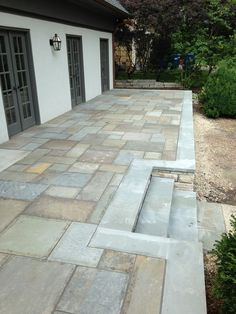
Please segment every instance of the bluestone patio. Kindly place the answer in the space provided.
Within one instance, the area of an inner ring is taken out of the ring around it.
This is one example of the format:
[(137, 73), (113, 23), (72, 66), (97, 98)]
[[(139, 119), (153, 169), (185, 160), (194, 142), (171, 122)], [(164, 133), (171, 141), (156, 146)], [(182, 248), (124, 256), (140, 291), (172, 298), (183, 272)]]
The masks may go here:
[(108, 314), (160, 314), (206, 314), (202, 245), (198, 238), (196, 195), (193, 191), (193, 177), (195, 166), (191, 91), (112, 90), (43, 125), (30, 128), (0, 146), (0, 310), (1, 314), (65, 313)]

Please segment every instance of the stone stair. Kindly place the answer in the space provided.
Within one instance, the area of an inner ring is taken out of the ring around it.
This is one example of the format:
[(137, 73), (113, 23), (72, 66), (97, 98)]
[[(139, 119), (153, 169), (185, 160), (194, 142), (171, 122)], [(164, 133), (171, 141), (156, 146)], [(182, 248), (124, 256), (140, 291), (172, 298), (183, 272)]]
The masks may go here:
[(193, 191), (180, 190), (175, 188), (173, 179), (167, 178), (152, 177), (139, 216), (135, 230), (136, 233), (140, 233), (186, 241), (198, 241), (197, 209), (196, 195)]
[[(179, 172), (183, 174), (182, 163), (177, 161), (173, 163), (138, 161), (133, 163), (106, 212), (90, 244), (93, 247), (114, 250), (167, 260), (164, 279), (164, 286), (162, 294), (162, 307), (159, 314), (181, 314), (185, 313), (198, 314), (206, 314), (203, 250), (202, 244), (198, 238), (198, 216), (196, 195), (192, 190), (184, 189), (176, 181)], [(153, 169), (159, 169), (178, 173), (172, 177), (152, 176)], [(192, 173), (191, 168), (185, 172)]]

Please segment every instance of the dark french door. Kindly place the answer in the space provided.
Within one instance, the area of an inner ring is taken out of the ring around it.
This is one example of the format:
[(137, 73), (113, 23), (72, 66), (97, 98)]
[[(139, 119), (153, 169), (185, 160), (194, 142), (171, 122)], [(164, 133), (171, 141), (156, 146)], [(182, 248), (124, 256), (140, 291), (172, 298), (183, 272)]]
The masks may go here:
[(107, 39), (101, 39), (100, 42), (100, 47), (101, 65), (101, 76), (102, 92), (104, 92), (110, 89), (109, 78), (109, 43)]
[(69, 69), (70, 87), (71, 93), (72, 107), (76, 106), (84, 101), (84, 86), (83, 81), (84, 83), (83, 72), (83, 68), (82, 47), (82, 39), (79, 37), (71, 36), (67, 36), (67, 41), (68, 63)]
[(0, 31), (0, 76), (1, 88), (3, 96), (3, 101), (5, 112), (9, 135), (13, 135), (34, 125), (35, 123), (35, 117), (30, 76), (29, 67), (29, 60), (27, 48), (27, 42), (26, 33), (22, 32), (8, 31)]

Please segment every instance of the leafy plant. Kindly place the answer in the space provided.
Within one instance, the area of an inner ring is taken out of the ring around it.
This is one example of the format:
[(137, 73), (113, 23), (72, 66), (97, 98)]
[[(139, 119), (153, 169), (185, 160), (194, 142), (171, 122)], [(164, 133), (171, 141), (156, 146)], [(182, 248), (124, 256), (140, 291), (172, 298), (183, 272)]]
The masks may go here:
[(216, 71), (210, 74), (206, 83), (200, 96), (200, 100), (203, 104), (203, 108), (204, 112), (208, 117), (213, 118), (217, 118), (222, 116), (236, 118), (236, 58), (224, 60), (220, 62)]
[(236, 217), (232, 216), (231, 222), (232, 230), (228, 233), (223, 234), (220, 241), (216, 241), (215, 247), (212, 252), (216, 259), (217, 271), (215, 279), (213, 288), (213, 292), (217, 298), (223, 300), (221, 311), (222, 314), (236, 314)]

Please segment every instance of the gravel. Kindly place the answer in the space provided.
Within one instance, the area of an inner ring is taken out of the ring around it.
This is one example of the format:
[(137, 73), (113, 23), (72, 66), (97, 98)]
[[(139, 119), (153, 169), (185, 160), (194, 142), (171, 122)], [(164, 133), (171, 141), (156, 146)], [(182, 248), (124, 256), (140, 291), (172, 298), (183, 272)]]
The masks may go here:
[(236, 119), (216, 119), (218, 120), (209, 119), (202, 115), (198, 110), (194, 110), (195, 143), (196, 155), (195, 189), (200, 200), (206, 199), (207, 201), (223, 203), (234, 205), (236, 205)]

